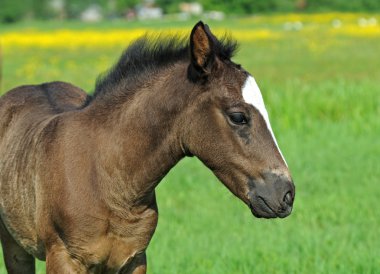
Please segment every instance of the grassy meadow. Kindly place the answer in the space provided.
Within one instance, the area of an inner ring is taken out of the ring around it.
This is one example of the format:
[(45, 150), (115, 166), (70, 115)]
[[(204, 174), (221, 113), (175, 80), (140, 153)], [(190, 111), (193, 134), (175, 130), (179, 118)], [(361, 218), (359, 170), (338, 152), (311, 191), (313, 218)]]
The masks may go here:
[[(305, 15), (272, 15), (231, 19), (222, 22), (206, 21), (217, 33), (229, 32), (241, 43), (240, 50), (235, 59), (254, 75), (262, 91), (277, 139), (291, 170), (296, 186), (295, 210), (288, 218), (271, 220), (254, 218), (247, 207), (232, 195), (197, 159), (190, 158), (182, 160), (157, 187), (157, 197), (160, 215), (158, 226), (148, 250), (148, 273), (204, 273), (215, 274), (250, 273), (380, 273), (380, 28), (380, 14), (362, 14), (328, 13)], [(18, 85), (60, 80), (71, 82), (91, 92), (97, 75), (112, 65), (129, 42), (146, 31), (154, 32), (159, 31), (189, 33), (196, 20), (183, 22), (172, 19), (161, 22), (111, 22), (87, 25), (79, 22), (25, 23), (0, 27), (0, 40), (2, 44), (2, 93)], [(38, 272), (44, 274), (44, 263), (38, 262)], [(3, 263), (0, 260), (0, 273), (6, 273)]]

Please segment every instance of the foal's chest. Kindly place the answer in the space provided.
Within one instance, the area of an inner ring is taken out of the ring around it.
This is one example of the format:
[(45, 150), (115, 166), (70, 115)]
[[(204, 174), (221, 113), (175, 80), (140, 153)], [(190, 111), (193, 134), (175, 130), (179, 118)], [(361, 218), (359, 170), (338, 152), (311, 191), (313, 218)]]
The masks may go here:
[(83, 254), (85, 258), (83, 258), (89, 265), (93, 265), (98, 269), (101, 265), (111, 271), (117, 271), (125, 268), (136, 260), (140, 260), (146, 249), (154, 233), (157, 223), (157, 211), (152, 211), (149, 216), (139, 217), (128, 219), (113, 218), (109, 220), (109, 227), (107, 233), (103, 236), (86, 243), (87, 249), (86, 254)]

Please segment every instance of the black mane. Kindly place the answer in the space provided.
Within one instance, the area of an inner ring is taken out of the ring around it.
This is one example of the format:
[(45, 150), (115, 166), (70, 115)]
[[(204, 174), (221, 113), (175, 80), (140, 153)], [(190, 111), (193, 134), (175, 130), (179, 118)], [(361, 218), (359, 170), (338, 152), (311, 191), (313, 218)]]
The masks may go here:
[[(115, 89), (121, 85), (124, 94), (132, 92), (131, 87), (142, 81), (143, 76), (157, 72), (160, 68), (176, 63), (174, 62), (189, 60), (190, 63), (190, 58), (188, 38), (179, 36), (167, 37), (162, 36), (152, 37), (145, 35), (134, 42), (125, 50), (117, 62), (109, 71), (102, 75), (97, 79), (93, 98), (100, 97), (117, 91), (120, 92), (120, 88)], [(221, 60), (229, 60), (234, 54), (237, 48), (237, 42), (224, 35), (222, 39), (213, 41), (216, 54)]]

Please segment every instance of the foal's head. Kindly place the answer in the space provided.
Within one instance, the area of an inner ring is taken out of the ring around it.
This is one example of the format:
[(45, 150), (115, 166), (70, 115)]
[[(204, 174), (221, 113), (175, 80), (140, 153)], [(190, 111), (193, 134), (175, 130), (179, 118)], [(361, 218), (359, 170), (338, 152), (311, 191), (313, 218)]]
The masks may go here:
[(234, 48), (233, 44), (226, 45), (219, 41), (210, 31), (207, 25), (200, 22), (193, 28), (190, 38), (190, 48), (191, 62), (188, 68), (188, 78), (193, 84), (193, 92), (199, 93), (193, 102), (189, 102), (186, 119), (182, 126), (184, 131), (182, 147), (189, 154), (197, 156), (204, 164), (210, 168), (227, 187), (232, 192), (247, 204), (255, 216), (268, 218), (277, 217), (285, 217), (291, 213), (295, 193), (295, 189), (285, 159), (281, 153), (273, 133), (260, 91), (252, 75), (241, 67), (230, 60)]

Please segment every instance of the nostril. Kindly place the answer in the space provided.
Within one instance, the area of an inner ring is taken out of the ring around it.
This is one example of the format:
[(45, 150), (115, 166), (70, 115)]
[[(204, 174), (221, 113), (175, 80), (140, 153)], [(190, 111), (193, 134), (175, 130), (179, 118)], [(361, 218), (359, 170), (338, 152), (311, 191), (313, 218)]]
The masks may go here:
[(290, 191), (288, 191), (285, 195), (283, 199), (283, 200), (287, 205), (292, 206), (292, 201), (293, 203), (292, 198), (292, 196)]

